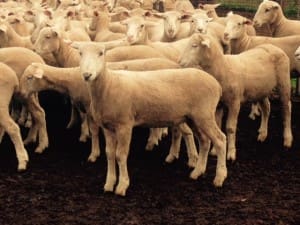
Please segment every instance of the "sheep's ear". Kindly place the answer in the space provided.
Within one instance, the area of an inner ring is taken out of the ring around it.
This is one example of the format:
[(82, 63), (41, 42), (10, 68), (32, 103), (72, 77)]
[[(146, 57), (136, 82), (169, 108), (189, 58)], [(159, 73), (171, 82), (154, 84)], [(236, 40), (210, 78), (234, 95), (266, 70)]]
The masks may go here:
[(209, 39), (205, 39), (202, 41), (201, 42), (202, 45), (208, 47), (206, 48), (210, 48), (210, 40)]
[(37, 68), (33, 74), (34, 77), (39, 79), (43, 78), (44, 72), (44, 70), (40, 68)]
[(192, 16), (192, 15), (188, 13), (184, 13), (181, 17), (181, 22), (188, 22)]
[(204, 4), (203, 3), (199, 3), (197, 7), (200, 9), (204, 9)]
[(279, 6), (278, 5), (274, 5), (273, 4), (272, 9), (278, 10), (279, 8)]
[(243, 24), (248, 25), (252, 25), (253, 24), (251, 20), (247, 19), (244, 21), (243, 20)]
[(0, 32), (6, 33), (7, 32), (7, 28), (6, 25), (2, 24), (0, 26)]
[(77, 49), (81, 48), (80, 47), (80, 44), (77, 42), (75, 41), (69, 44), (72, 48)]
[(234, 15), (233, 11), (229, 11), (226, 15), (227, 16), (229, 16)]
[(212, 6), (214, 9), (220, 6), (222, 4), (220, 3), (216, 3), (218, 4), (213, 4)]

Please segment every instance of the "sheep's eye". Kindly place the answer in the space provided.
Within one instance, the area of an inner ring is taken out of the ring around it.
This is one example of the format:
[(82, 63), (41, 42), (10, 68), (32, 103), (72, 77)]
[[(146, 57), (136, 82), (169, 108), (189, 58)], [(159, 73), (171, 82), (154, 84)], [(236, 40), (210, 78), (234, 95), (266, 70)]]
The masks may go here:
[(46, 39), (50, 39), (51, 38), (50, 35), (46, 35), (45, 37)]
[(82, 56), (82, 52), (79, 52), (79, 55)]
[(141, 24), (140, 27), (143, 28), (144, 28), (144, 24)]
[(239, 22), (238, 25), (239, 26), (241, 26), (243, 24)]
[(191, 19), (191, 23), (194, 23), (196, 21), (192, 20)]
[(33, 78), (33, 76), (31, 75), (29, 76), (27, 76), (27, 81), (31, 81)]
[(99, 56), (102, 56), (103, 55), (103, 51), (100, 51), (99, 54)]
[(194, 48), (198, 47), (199, 46), (195, 43), (193, 43), (192, 46)]
[(269, 12), (271, 10), (268, 8), (264, 10), (266, 11), (264, 12)]

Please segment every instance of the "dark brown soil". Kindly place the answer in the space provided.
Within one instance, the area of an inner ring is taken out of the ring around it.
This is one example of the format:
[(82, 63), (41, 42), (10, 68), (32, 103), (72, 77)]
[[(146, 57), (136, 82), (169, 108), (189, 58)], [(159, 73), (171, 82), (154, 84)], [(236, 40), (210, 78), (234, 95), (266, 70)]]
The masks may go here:
[[(253, 121), (248, 118), (249, 106), (244, 106), (241, 111), (239, 122), (237, 139), (238, 157), (236, 163), (228, 163), (228, 177), (224, 184), (223, 188), (217, 189), (213, 187), (212, 182), (215, 172), (216, 159), (210, 156), (207, 172), (205, 176), (196, 181), (189, 179), (190, 169), (186, 166), (187, 159), (184, 147), (179, 159), (172, 164), (167, 164), (163, 161), (167, 154), (170, 143), (170, 136), (166, 137), (151, 153), (144, 150), (148, 133), (148, 129), (136, 128), (133, 137), (128, 165), (131, 181), (126, 197), (121, 197), (111, 194), (103, 193), (106, 170), (106, 162), (103, 137), (100, 137), (102, 154), (99, 160), (93, 165), (86, 162), (90, 147), (90, 143), (78, 143), (79, 131), (79, 125), (69, 130), (65, 129), (69, 116), (69, 102), (67, 98), (53, 92), (46, 92), (41, 95), (41, 101), (47, 115), (50, 146), (41, 156), (33, 153), (34, 145), (28, 146), (30, 161), (27, 171), (22, 173), (16, 171), (17, 165), (14, 150), (9, 138), (5, 136), (0, 148), (0, 225), (58, 224), (115, 225), (128, 224), (133, 225), (168, 224), (172, 225), (181, 224), (193, 224), (197, 225), (216, 224), (236, 225), (243, 224), (281, 224), (300, 224), (300, 103), (293, 102), (293, 124), (294, 144), (291, 150), (285, 150), (282, 146), (282, 128), (280, 108), (278, 102), (273, 102), (269, 126), (269, 136), (265, 143), (257, 143), (256, 138), (259, 121)], [(27, 130), (23, 129), (24, 135)]]

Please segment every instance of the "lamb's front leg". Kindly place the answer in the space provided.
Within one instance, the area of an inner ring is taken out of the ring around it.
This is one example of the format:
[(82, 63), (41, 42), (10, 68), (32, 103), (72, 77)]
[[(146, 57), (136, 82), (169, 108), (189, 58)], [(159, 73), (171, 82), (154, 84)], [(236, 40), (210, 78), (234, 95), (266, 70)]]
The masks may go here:
[(270, 112), (270, 103), (268, 98), (264, 98), (260, 103), (261, 113), (262, 117), (261, 118), (261, 122), (259, 130), (258, 129), (259, 134), (257, 140), (261, 142), (265, 141), (266, 137), (267, 139), (268, 129), (268, 123)]
[(226, 127), (227, 143), (228, 143), (227, 150), (227, 160), (230, 160), (235, 161), (236, 157), (236, 136), (237, 122), (240, 109), (240, 101), (236, 100), (235, 100), (229, 105), (228, 106), (228, 115), (226, 123)]
[[(220, 107), (218, 107), (215, 114), (216, 122), (219, 128), (222, 129), (222, 121), (224, 113), (224, 110), (222, 106)], [(212, 148), (210, 152), (210, 155), (216, 156), (217, 154), (217, 152), (215, 146), (212, 146)]]
[(123, 196), (127, 195), (126, 194), (127, 188), (129, 187), (130, 181), (128, 173), (127, 164), (127, 160), (129, 152), (130, 143), (132, 134), (132, 126), (128, 125), (126, 126), (119, 126), (116, 131), (117, 143), (116, 153), (116, 157), (119, 169), (119, 179), (118, 184), (115, 191), (115, 194)]
[(99, 127), (92, 118), (89, 115), (87, 116), (88, 120), (88, 124), (91, 134), (91, 142), (92, 140), (91, 148), (91, 152), (88, 158), (88, 161), (91, 162), (95, 162), (100, 155), (100, 151), (99, 138)]
[(174, 160), (179, 158), (180, 147), (182, 136), (182, 132), (181, 134), (180, 130), (178, 126), (173, 126), (172, 129), (172, 141), (170, 149), (168, 154), (165, 160), (168, 163), (170, 163), (174, 161)]
[(116, 150), (117, 142), (116, 138), (115, 133), (109, 130), (104, 128), (103, 130), (105, 138), (106, 144), (106, 148), (105, 148), (107, 160), (107, 169), (106, 182), (104, 186), (104, 191), (107, 192), (113, 192), (116, 181), (116, 170), (115, 166), (116, 156)]

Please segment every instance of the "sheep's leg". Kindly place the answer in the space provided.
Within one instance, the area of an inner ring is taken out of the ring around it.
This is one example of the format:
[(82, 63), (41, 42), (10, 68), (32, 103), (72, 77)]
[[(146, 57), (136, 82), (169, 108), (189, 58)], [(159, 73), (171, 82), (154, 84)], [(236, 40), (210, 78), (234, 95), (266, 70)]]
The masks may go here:
[[(222, 129), (222, 118), (223, 120), (224, 111), (222, 107), (218, 108), (217, 107), (216, 114), (216, 121), (219, 128)], [(212, 146), (212, 148), (210, 152), (210, 155), (216, 156), (217, 154), (216, 150), (214, 146)]]
[(107, 164), (107, 169), (106, 182), (104, 186), (104, 191), (107, 192), (113, 192), (115, 183), (116, 183), (116, 151), (117, 141), (115, 135), (116, 134), (109, 130), (104, 128), (103, 130), (105, 138), (106, 143), (105, 152), (106, 150)]
[(81, 119), (81, 133), (79, 139), (80, 142), (86, 142), (89, 137), (90, 137), (89, 132), (89, 127), (86, 113), (81, 112), (79, 111)]
[(119, 127), (116, 132), (117, 139), (116, 158), (118, 164), (119, 170), (119, 179), (118, 184), (115, 191), (115, 194), (123, 196), (127, 195), (126, 194), (127, 189), (129, 186), (130, 181), (128, 173), (127, 164), (127, 160), (129, 152), (130, 143), (132, 134), (132, 127), (128, 126), (124, 127)]
[(29, 158), (26, 150), (24, 147), (23, 143), (19, 126), (18, 126), (10, 116), (8, 111), (9, 110), (5, 111), (4, 110), (0, 112), (0, 124), (10, 137), (14, 145), (16, 151), (16, 155), (18, 160), (18, 170), (21, 171), (26, 170), (27, 164), (29, 160)]
[(189, 126), (185, 123), (181, 124), (180, 124), (179, 128), (180, 128), (182, 134), (186, 145), (188, 157), (188, 165), (189, 167), (194, 168), (196, 165), (198, 158), (198, 154), (197, 149), (195, 143), (193, 132)]
[(283, 123), (284, 130), (283, 131), (284, 143), (284, 147), (289, 148), (292, 146), (293, 137), (291, 127), (291, 102), (289, 98), (286, 98), (284, 97), (289, 95), (284, 95), (286, 96), (281, 96), (282, 105)]
[(30, 113), (28, 111), (27, 116), (27, 118), (25, 124), (23, 125), (27, 128), (30, 128), (32, 125), (32, 118)]
[(162, 136), (162, 128), (150, 128), (150, 131), (149, 136), (147, 142), (147, 144), (145, 148), (148, 152), (149, 151), (153, 150), (154, 146), (159, 144), (157, 143), (161, 140)]
[(209, 149), (209, 140), (205, 137), (207, 136), (215, 147), (217, 152), (217, 162), (216, 175), (214, 181), (214, 185), (217, 187), (222, 187), (223, 183), (227, 176), (226, 157), (226, 137), (219, 127), (217, 125), (215, 118), (205, 118), (198, 123), (200, 124), (196, 124), (199, 137), (201, 137), (201, 143), (202, 147), (199, 153), (199, 157), (195, 168), (191, 174), (191, 178), (195, 179), (205, 171), (207, 156)]
[(4, 128), (0, 126), (0, 144), (2, 141), (3, 137), (5, 133), (5, 132)]
[(170, 163), (174, 161), (174, 160), (179, 158), (180, 146), (182, 137), (182, 133), (180, 132), (180, 128), (177, 126), (173, 126), (172, 129), (172, 140), (170, 149), (168, 154), (165, 160), (168, 163)]
[[(37, 96), (32, 95), (28, 100), (28, 109), (32, 116), (34, 123), (33, 127), (30, 128), (34, 130), (33, 131), (37, 130), (38, 132), (39, 141), (38, 145), (35, 150), (36, 153), (42, 153), (48, 146), (49, 140), (48, 142), (48, 137), (46, 125), (45, 113), (41, 106), (39, 104)], [(29, 137), (30, 131), (27, 138), (26, 137), (27, 143), (32, 140), (30, 140), (30, 135)]]
[(260, 116), (260, 111), (261, 107), (260, 107), (259, 103), (252, 103), (251, 106), (251, 111), (249, 115), (248, 116), (250, 119), (255, 120), (256, 118), (256, 116)]
[(91, 152), (88, 158), (88, 161), (91, 162), (95, 162), (100, 155), (100, 151), (99, 138), (99, 126), (93, 121), (91, 117), (88, 116), (88, 123), (91, 134), (92, 146)]
[(233, 101), (231, 105), (228, 106), (228, 115), (226, 123), (226, 131), (228, 143), (227, 159), (230, 160), (234, 161), (236, 158), (236, 132), (238, 116), (240, 108), (240, 102), (236, 100), (234, 101)]
[(20, 126), (25, 126), (25, 124), (27, 117), (28, 112), (26, 106), (22, 105), (22, 106), (19, 119), (18, 120), (18, 124), (22, 125)]
[(73, 127), (77, 120), (77, 110), (71, 101), (71, 112), (70, 121), (68, 122), (67, 129), (71, 129), (69, 128)]
[(268, 98), (264, 98), (260, 103), (261, 113), (262, 111), (261, 122), (260, 127), (258, 131), (259, 133), (257, 140), (263, 142), (267, 138), (268, 130), (268, 123), (270, 112), (270, 103)]

